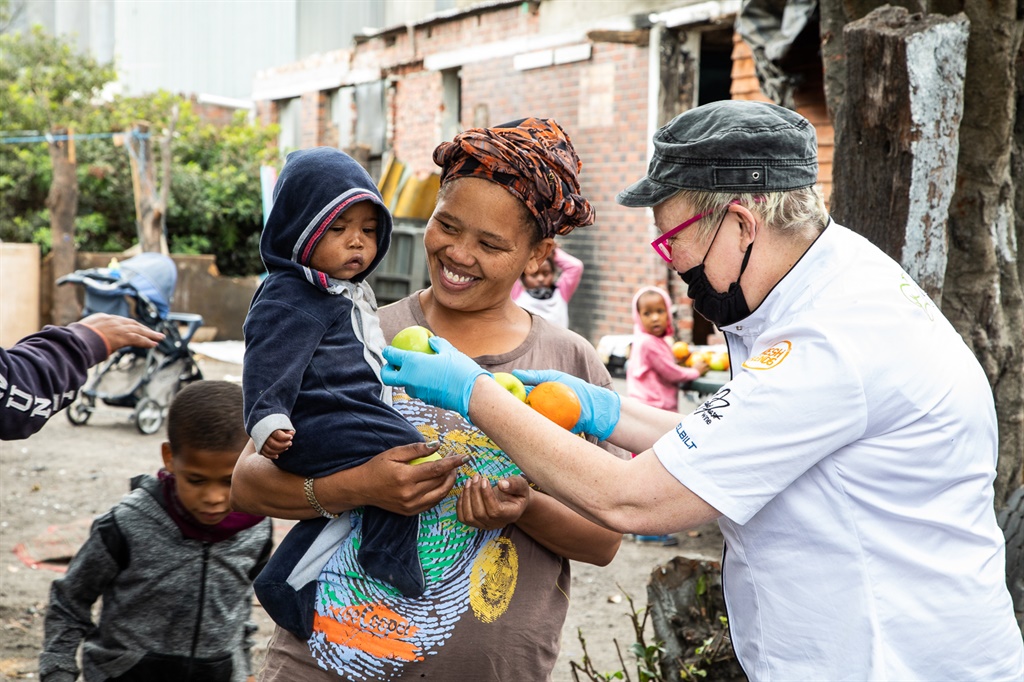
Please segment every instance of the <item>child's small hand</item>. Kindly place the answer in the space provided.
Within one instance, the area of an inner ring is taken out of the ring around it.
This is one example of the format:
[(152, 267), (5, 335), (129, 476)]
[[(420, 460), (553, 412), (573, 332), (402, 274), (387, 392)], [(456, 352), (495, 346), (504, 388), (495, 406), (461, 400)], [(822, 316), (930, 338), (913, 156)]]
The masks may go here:
[(277, 459), (279, 455), (291, 447), (294, 431), (279, 429), (273, 432), (266, 440), (260, 452), (261, 455), (270, 459)]
[(521, 476), (513, 476), (500, 480), (494, 485), (484, 476), (477, 475), (465, 483), (464, 491), (456, 503), (457, 518), (464, 524), (484, 530), (493, 530), (516, 522), (524, 512), (530, 501), (531, 490), (526, 479)]
[(700, 359), (694, 359), (694, 360), (691, 366), (694, 369), (699, 370), (700, 376), (704, 376), (709, 370), (709, 365)]

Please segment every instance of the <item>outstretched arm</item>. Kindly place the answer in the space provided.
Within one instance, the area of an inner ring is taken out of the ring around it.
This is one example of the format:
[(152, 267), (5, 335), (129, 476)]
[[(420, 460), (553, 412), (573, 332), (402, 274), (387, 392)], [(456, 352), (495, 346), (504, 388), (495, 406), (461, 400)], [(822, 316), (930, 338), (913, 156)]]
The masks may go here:
[[(543, 490), (590, 520), (617, 531), (656, 534), (698, 526), (717, 517), (721, 514), (678, 481), (662, 464), (650, 448), (629, 462), (616, 458), (597, 446), (575, 436), (530, 408), (483, 372), (478, 365), (443, 339), (434, 337), (429, 340), (435, 354), (414, 353), (389, 347), (383, 351), (388, 364), (381, 373), (385, 383), (404, 386), (412, 396), (468, 416), (485, 433)], [(644, 440), (652, 442), (672, 428), (655, 431), (633, 423), (629, 410), (623, 415), (616, 395), (605, 389), (581, 386), (583, 413), (576, 427), (621, 446), (645, 433)], [(670, 417), (648, 412), (646, 416), (660, 423)], [(530, 372), (516, 371), (518, 377), (530, 377)]]
[(126, 345), (153, 347), (164, 336), (129, 318), (99, 313), (66, 327), (48, 326), (39, 332), (23, 338), (8, 350), (0, 349), (0, 440), (24, 439), (40, 430), (51, 416), (70, 403), (87, 378), (89, 368), (107, 358), (111, 351)]
[[(469, 416), (538, 486), (585, 517), (613, 530), (646, 534), (660, 534), (698, 526), (720, 516), (719, 512), (683, 485), (666, 470), (652, 450), (648, 449), (632, 460), (621, 460), (585, 440), (572, 435), (527, 406), (490, 378), (477, 377), (470, 401)], [(609, 441), (620, 444), (627, 440), (619, 433), (645, 429), (640, 424), (632, 425), (631, 404), (625, 409)], [(651, 443), (672, 427), (647, 436)]]
[(121, 316), (102, 313), (95, 313), (81, 320), (78, 324), (84, 325), (99, 334), (107, 344), (107, 354), (126, 346), (145, 348), (151, 348), (164, 338), (164, 334), (151, 329), (133, 319)]

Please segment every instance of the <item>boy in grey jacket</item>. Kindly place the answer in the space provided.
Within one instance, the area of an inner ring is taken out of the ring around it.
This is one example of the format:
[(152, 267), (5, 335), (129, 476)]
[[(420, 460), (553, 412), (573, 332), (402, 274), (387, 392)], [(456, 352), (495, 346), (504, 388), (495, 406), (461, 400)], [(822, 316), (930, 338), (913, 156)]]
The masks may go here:
[[(231, 511), (228, 505), (231, 477), (235, 463), (246, 442), (240, 386), (224, 381), (201, 381), (186, 386), (174, 399), (168, 415), (168, 441), (162, 444), (163, 467), (156, 477), (144, 475), (132, 479), (132, 492), (93, 524), (89, 538), (73, 559), (65, 576), (52, 584), (39, 670), (43, 682), (73, 682), (79, 675), (75, 652), (82, 643), (82, 675), (87, 682), (110, 680), (150, 682), (170, 681), (237, 682), (252, 677), (246, 626), (252, 610), (252, 581), (268, 560), (272, 547), (270, 519)], [(91, 610), (98, 597), (103, 599), (98, 626), (92, 622)]]

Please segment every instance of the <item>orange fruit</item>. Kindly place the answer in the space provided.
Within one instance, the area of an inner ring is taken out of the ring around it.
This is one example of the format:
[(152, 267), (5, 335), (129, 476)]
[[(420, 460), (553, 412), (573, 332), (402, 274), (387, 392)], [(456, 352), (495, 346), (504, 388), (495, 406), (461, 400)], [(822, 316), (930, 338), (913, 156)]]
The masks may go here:
[(568, 430), (572, 429), (576, 424), (581, 414), (581, 404), (575, 392), (567, 385), (554, 381), (540, 383), (527, 395), (525, 403), (555, 423)]
[(691, 355), (688, 343), (684, 341), (677, 341), (672, 346), (672, 350), (674, 357), (678, 360), (684, 360)]

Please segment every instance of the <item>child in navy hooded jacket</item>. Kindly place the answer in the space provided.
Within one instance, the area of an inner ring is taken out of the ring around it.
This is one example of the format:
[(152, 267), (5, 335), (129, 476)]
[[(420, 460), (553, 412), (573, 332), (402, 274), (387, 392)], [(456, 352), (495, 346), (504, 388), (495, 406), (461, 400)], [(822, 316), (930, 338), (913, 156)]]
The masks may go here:
[[(259, 452), (273, 459), (281, 469), (313, 479), (361, 464), (385, 450), (423, 440), (421, 434), (392, 407), (390, 389), (380, 382), (384, 341), (373, 292), (364, 279), (380, 263), (389, 248), (393, 222), (370, 175), (354, 160), (336, 149), (322, 147), (290, 153), (274, 190), (274, 204), (261, 238), (260, 252), (269, 274), (255, 293), (244, 326), (245, 347), (243, 374), (246, 428)], [(254, 586), (261, 602), (279, 625), (305, 638), (311, 632), (316, 584), (325, 545), (335, 545), (349, 530), (347, 514), (336, 520), (320, 519), (300, 522), (284, 540)], [(418, 516), (402, 516), (374, 506), (362, 509), (362, 535), (358, 559), (369, 575), (390, 583), (408, 596), (419, 596), (426, 587), (417, 552)]]

